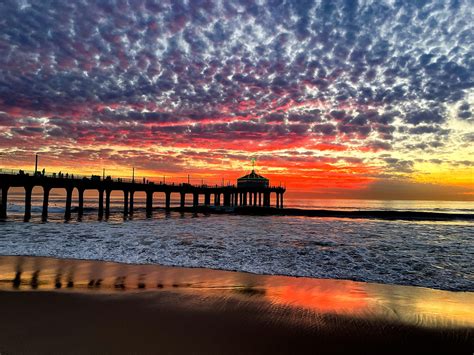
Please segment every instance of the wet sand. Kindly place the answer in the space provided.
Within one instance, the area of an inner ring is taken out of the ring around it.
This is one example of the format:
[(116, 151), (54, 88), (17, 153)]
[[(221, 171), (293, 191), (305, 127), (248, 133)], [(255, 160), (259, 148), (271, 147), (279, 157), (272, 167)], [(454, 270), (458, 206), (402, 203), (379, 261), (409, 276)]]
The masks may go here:
[(114, 263), (25, 257), (0, 257), (0, 354), (37, 353), (222, 353), (230, 354), (255, 353), (326, 353), (377, 354), (390, 353), (471, 354), (474, 349), (474, 293), (441, 291), (415, 287), (381, 285), (339, 280), (329, 280), (257, 275), (235, 272), (142, 265), (127, 265)]

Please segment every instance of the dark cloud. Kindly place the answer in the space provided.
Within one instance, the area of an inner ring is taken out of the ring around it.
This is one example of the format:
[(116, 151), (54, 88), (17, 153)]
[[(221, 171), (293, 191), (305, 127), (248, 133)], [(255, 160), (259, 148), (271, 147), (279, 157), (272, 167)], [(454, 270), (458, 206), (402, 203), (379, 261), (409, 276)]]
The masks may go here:
[(370, 150), (377, 151), (384, 150), (388, 150), (392, 149), (392, 148), (391, 144), (383, 141), (371, 141), (366, 145)]
[(407, 114), (406, 118), (406, 122), (411, 123), (409, 124), (417, 125), (423, 123), (428, 123), (426, 124), (435, 123), (443, 123), (446, 119), (446, 117), (438, 111), (434, 110), (421, 110), (419, 111), (411, 112)]
[(468, 133), (463, 136), (463, 140), (467, 142), (474, 142), (474, 133)]
[(384, 161), (386, 162), (388, 171), (392, 171), (405, 173), (409, 173), (413, 172), (414, 164), (414, 162), (409, 160), (402, 160), (394, 158), (385, 158)]
[(418, 135), (421, 134), (431, 134), (442, 135), (446, 135), (450, 133), (450, 129), (444, 129), (439, 126), (432, 126), (424, 125), (422, 126), (418, 126), (411, 128), (408, 130), (410, 134)]
[[(97, 140), (126, 143), (159, 136), (163, 142), (171, 142), (179, 135), (182, 142), (196, 138), (223, 140), (310, 136), (315, 139), (355, 139), (356, 145), (375, 150), (391, 150), (398, 117), (402, 132), (422, 140), (411, 146), (420, 150), (443, 143), (423, 140), (425, 134), (450, 135), (444, 124), (448, 119), (446, 104), (456, 104), (459, 119), (473, 121), (467, 95), (472, 90), (474, 69), (471, 21), (472, 4), (469, 0), (383, 1), (312, 0), (220, 1), (203, 0), (119, 1), (4, 0), (0, 5), (0, 126), (6, 127), (4, 140), (29, 136), (42, 136), (46, 139)], [(39, 126), (17, 121), (27, 117), (49, 118)]]
[(283, 122), (285, 117), (283, 114), (273, 113), (274, 114), (270, 114), (263, 117), (266, 122)]
[(322, 124), (314, 125), (313, 128), (312, 128), (315, 133), (318, 133), (327, 136), (335, 135), (336, 131), (336, 127), (334, 125), (327, 123), (326, 124)]
[(463, 102), (459, 107), (458, 116), (459, 118), (464, 119), (471, 119), (472, 117), (472, 113), (470, 109), (470, 105), (466, 102)]

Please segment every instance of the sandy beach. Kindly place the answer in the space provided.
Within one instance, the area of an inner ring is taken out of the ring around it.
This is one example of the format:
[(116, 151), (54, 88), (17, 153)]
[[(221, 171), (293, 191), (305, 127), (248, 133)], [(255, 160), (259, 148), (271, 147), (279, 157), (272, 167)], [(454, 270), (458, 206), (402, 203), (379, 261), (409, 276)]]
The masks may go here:
[(217, 270), (179, 268), (148, 265), (131, 265), (103, 262), (25, 257), (0, 257), (0, 354), (41, 353), (166, 353), (239, 354), (260, 353), (338, 353), (375, 354), (390, 353), (471, 354), (474, 348), (474, 294), (467, 292), (452, 292), (413, 287), (382, 285), (340, 280), (324, 280), (275, 276), (267, 276)]

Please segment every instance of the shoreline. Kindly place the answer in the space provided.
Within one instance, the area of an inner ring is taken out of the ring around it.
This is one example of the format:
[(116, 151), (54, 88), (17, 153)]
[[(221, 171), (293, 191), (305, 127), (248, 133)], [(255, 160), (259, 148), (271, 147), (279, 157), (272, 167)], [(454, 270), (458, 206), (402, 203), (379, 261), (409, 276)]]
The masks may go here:
[(458, 213), (424, 212), (420, 211), (404, 211), (366, 210), (355, 210), (345, 211), (321, 209), (314, 209), (282, 208), (284, 209), (270, 208), (263, 209), (256, 207), (238, 207), (235, 212), (236, 214), (247, 215), (267, 215), (290, 216), (315, 217), (343, 218), (364, 219), (398, 220), (417, 221), (474, 221), (474, 214)]
[(326, 281), (333, 282), (346, 282), (364, 285), (375, 285), (391, 287), (404, 287), (454, 293), (472, 293), (474, 297), (474, 289), (447, 289), (418, 285), (387, 283), (346, 278), (315, 277), (283, 274), (259, 273), (250, 271), (246, 271), (234, 269), (228, 269), (197, 266), (184, 266), (173, 264), (141, 263), (133, 263), (111, 260), (90, 259), (70, 257), (66, 258), (54, 256), (42, 255), (28, 255), (4, 254), (0, 256), (0, 291), (2, 291), (2, 284), (5, 285), (7, 280), (1, 279), (2, 259), (6, 258), (23, 259), (35, 259), (69, 263), (87, 263), (110, 264), (127, 268), (141, 267), (150, 268), (159, 268), (175, 270), (177, 271), (184, 270), (184, 272), (191, 271), (200, 271), (221, 273), (227, 273), (247, 275), (251, 277), (262, 278), (268, 277), (273, 278), (284, 278), (293, 279), (312, 280), (324, 282)]
[(0, 256), (0, 352), (5, 353), (132, 353), (314, 353), (315, 349), (321, 352), (346, 353), (399, 353), (403, 351), (471, 353), (474, 344), (474, 292), (453, 292), (414, 287), (364, 283), (344, 280), (318, 279), (260, 275), (246, 273), (195, 268), (187, 268), (37, 257)]
[[(408, 221), (457, 221), (474, 222), (474, 213), (458, 213), (438, 212), (395, 210), (353, 210), (319, 209), (287, 208), (241, 206), (235, 207), (213, 206), (201, 206), (193, 207), (191, 206), (179, 207), (174, 206), (169, 208), (161, 207), (153, 207), (151, 212), (180, 213), (201, 214), (208, 215), (213, 214), (220, 215), (265, 216), (287, 216), (302, 217), (325, 218), (360, 219), (369, 219), (395, 221), (397, 220)], [(99, 210), (94, 207), (84, 207), (83, 212), (94, 213)], [(137, 213), (145, 213), (146, 209), (143, 207), (135, 207), (134, 211)], [(116, 210), (110, 215), (121, 215), (120, 210)], [(71, 213), (77, 213), (79, 208), (73, 207)], [(51, 212), (51, 214), (60, 213), (64, 213), (63, 207), (60, 207), (61, 212)], [(9, 220), (9, 218), (0, 218), (0, 222)], [(39, 210), (40, 206), (34, 206)], [(153, 218), (150, 215), (145, 218)], [(20, 212), (13, 212), (17, 214)]]

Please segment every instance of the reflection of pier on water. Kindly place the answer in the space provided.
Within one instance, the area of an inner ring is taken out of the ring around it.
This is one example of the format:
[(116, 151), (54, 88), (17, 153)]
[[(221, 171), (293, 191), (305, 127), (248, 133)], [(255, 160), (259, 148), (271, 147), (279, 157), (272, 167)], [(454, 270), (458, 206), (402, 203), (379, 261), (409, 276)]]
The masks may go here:
[[(234, 278), (229, 279), (226, 271), (220, 278), (209, 278), (205, 276), (214, 273), (214, 270), (194, 269), (186, 269), (184, 275), (181, 269), (172, 267), (163, 267), (152, 265), (131, 265), (81, 260), (65, 260), (37, 257), (0, 257), (0, 290), (14, 289), (20, 291), (36, 290), (40, 291), (65, 290), (91, 290), (111, 292), (125, 290), (175, 289), (212, 290), (234, 290), (238, 293), (252, 293), (250, 283), (236, 283)], [(255, 294), (264, 294), (263, 290), (252, 292)], [(236, 273), (230, 273), (238, 275), (247, 275)], [(244, 281), (246, 277), (239, 277)]]
[(36, 257), (9, 257), (0, 257), (0, 291), (69, 292), (90, 292), (109, 293), (144, 292), (155, 291), (158, 298), (161, 292), (173, 292), (188, 293), (197, 300), (204, 300), (209, 297), (226, 298), (230, 297), (261, 302), (268, 306), (282, 306), (308, 310), (317, 314), (343, 314), (358, 317), (380, 317), (403, 323), (433, 327), (474, 327), (474, 292), (453, 292), (416, 287), (365, 283), (343, 280), (331, 280), (258, 275), (245, 273), (194, 268), (180, 268), (151, 265), (135, 265), (79, 260), (66, 260)]

